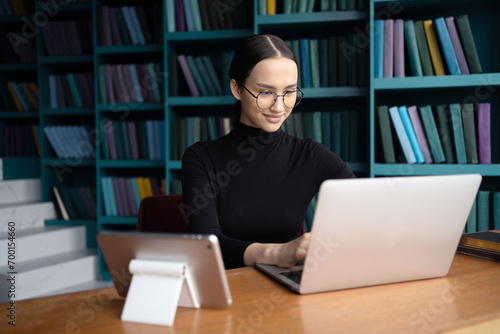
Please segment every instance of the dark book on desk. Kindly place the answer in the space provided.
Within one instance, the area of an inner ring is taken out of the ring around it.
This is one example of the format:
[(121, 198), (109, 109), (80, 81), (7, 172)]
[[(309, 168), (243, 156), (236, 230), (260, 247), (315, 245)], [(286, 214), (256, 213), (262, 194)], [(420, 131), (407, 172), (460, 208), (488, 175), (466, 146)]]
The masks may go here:
[(483, 231), (463, 234), (460, 240), (457, 250), (458, 253), (484, 258), (492, 260), (500, 261), (500, 230), (490, 230), (486, 231)]

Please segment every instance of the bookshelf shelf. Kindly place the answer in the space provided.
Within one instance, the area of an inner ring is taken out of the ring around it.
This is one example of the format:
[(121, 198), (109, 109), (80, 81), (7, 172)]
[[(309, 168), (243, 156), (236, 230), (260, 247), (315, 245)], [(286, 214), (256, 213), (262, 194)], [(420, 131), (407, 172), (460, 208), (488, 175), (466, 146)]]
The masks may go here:
[(276, 14), (274, 15), (256, 15), (256, 24), (262, 27), (274, 25), (284, 25), (311, 24), (320, 25), (323, 23), (331, 24), (337, 22), (351, 22), (367, 20), (369, 14), (365, 11), (349, 10), (347, 11), (315, 12), (311, 13)]
[(37, 119), (38, 121), (39, 116), (39, 112), (35, 111), (22, 112), (16, 111), (0, 111), (0, 119)]
[(463, 165), (455, 164), (409, 164), (383, 164), (375, 163), (373, 169), (373, 173), (377, 176), (400, 175), (425, 175), (448, 174), (467, 174), (476, 173), (481, 174), (484, 176), (493, 176), (497, 177), (500, 176), (500, 164), (461, 164)]
[(94, 108), (57, 108), (53, 109), (49, 108), (43, 108), (41, 111), (44, 115), (49, 116), (69, 116), (94, 115)]
[(301, 89), (304, 94), (304, 99), (330, 98), (360, 97), (366, 97), (368, 92), (368, 88), (358, 87), (321, 87), (319, 88), (305, 88)]
[(92, 167), (96, 164), (95, 160), (91, 159), (85, 159), (71, 158), (63, 159), (49, 158), (45, 158), (43, 159), (42, 160), (42, 165), (45, 166), (66, 166), (70, 168), (87, 167)]
[(83, 55), (81, 56), (40, 56), (39, 60), (37, 61), (41, 64), (54, 64), (58, 65), (63, 64), (80, 64), (87, 63), (92, 64), (94, 59), (93, 60), (93, 56), (89, 55)]
[(101, 168), (161, 168), (165, 167), (165, 161), (161, 160), (100, 160), (97, 165)]
[(203, 45), (210, 44), (212, 40), (216, 40), (241, 39), (246, 37), (252, 34), (252, 31), (249, 29), (239, 29), (237, 30), (221, 30), (199, 31), (193, 31), (179, 32), (169, 33), (165, 34), (165, 38), (166, 42), (191, 42), (196, 41), (202, 43)]
[(182, 165), (182, 161), (178, 160), (169, 160), (168, 163), (168, 168), (171, 170), (180, 170)]
[(427, 89), (444, 88), (470, 87), (483, 86), (496, 86), (500, 85), (500, 73), (487, 73), (483, 74), (453, 75), (438, 76), (436, 77), (413, 77), (391, 78), (378, 78), (374, 79), (374, 90), (394, 90), (417, 89), (423, 90)]
[(232, 95), (230, 96), (207, 96), (191, 97), (193, 96), (185, 97), (169, 97), (167, 103), (170, 106), (205, 106), (228, 105), (232, 105), (236, 100)]
[(116, 103), (112, 104), (106, 103), (99, 103), (96, 108), (98, 112), (102, 112), (105, 113), (110, 112), (117, 113), (126, 111), (127, 112), (131, 112), (154, 111), (163, 111), (164, 105), (162, 102), (158, 103), (142, 103), (133, 102), (129, 103)]
[(126, 45), (104, 46), (96, 46), (94, 51), (98, 54), (103, 55), (111, 55), (115, 54), (117, 55), (121, 55), (129, 53), (135, 54), (152, 53), (163, 53), (163, 45), (159, 44), (152, 44), (150, 45)]
[(129, 225), (131, 226), (136, 225), (137, 221), (137, 217), (120, 217), (112, 216), (114, 217), (104, 216), (99, 216), (97, 220), (101, 223), (99, 224), (116, 225)]

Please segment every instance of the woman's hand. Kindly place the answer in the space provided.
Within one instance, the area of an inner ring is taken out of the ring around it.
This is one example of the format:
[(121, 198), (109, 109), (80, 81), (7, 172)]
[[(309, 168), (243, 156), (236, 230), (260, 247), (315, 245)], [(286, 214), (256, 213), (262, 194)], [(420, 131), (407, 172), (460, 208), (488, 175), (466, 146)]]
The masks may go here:
[(252, 266), (257, 263), (270, 264), (282, 267), (290, 267), (305, 260), (311, 236), (310, 233), (306, 233), (301, 236), (289, 242), (281, 244), (267, 244), (255, 243), (250, 245), (246, 250), (244, 256), (244, 261), (247, 266)]

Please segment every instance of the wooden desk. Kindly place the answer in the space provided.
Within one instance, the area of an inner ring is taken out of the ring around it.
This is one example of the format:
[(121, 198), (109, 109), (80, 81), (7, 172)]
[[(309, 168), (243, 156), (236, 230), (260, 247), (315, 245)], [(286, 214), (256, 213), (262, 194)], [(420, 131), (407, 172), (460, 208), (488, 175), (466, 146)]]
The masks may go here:
[(449, 274), (444, 278), (426, 280), (330, 292), (303, 296), (292, 293), (252, 267), (227, 271), (228, 279), (233, 297), (233, 305), (226, 309), (194, 309), (178, 308), (174, 327), (167, 327), (121, 322), (120, 316), (124, 302), (116, 293), (114, 288), (108, 288), (16, 302), (16, 327), (9, 326), (5, 314), (8, 304), (1, 304), (1, 333), (93, 333), (91, 334), (138, 333), (226, 333), (230, 334), (273, 333), (392, 333), (400, 334), (413, 333), (440, 333), (500, 318), (500, 263), (475, 258), (464, 255), (456, 255)]

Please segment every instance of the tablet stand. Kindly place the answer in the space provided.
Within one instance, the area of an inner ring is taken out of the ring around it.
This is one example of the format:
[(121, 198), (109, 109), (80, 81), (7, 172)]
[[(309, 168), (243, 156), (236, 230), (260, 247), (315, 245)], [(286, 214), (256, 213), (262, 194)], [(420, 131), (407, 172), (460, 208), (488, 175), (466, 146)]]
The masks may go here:
[(176, 312), (178, 306), (184, 307), (199, 308), (200, 306), (194, 287), (193, 279), (186, 263), (182, 262), (173, 262), (135, 259), (130, 261), (129, 268), (130, 273), (133, 275), (123, 310), (121, 316), (121, 321), (136, 322), (169, 326), (173, 325)]

